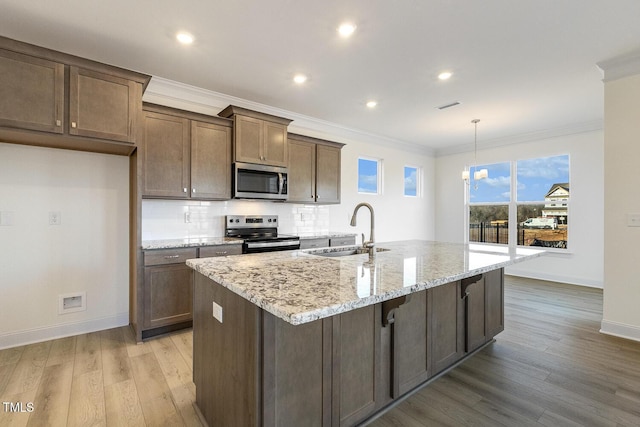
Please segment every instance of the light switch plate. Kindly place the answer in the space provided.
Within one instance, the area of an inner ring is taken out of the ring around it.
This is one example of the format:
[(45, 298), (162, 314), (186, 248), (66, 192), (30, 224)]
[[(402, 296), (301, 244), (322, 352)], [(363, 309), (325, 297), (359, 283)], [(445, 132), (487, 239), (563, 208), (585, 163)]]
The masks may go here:
[(223, 310), (221, 306), (219, 305), (214, 301), (213, 304), (213, 317), (221, 323), (223, 323)]
[(60, 225), (61, 223), (61, 212), (59, 211), (52, 211), (50, 212), (49, 213), (49, 225)]
[(630, 227), (640, 227), (640, 214), (627, 214), (627, 226)]

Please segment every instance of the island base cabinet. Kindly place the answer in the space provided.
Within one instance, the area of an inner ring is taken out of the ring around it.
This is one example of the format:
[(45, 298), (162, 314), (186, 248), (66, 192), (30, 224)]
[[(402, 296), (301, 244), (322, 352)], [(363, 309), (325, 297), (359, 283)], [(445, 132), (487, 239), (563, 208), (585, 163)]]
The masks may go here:
[[(486, 344), (503, 328), (503, 270), (496, 270), (466, 281), (455, 281), (406, 296), (352, 310), (326, 318), (294, 326), (271, 314), (196, 271), (194, 280), (193, 371), (197, 406), (210, 426), (302, 426), (321, 427), (358, 425), (390, 407), (400, 399)], [(465, 337), (474, 339), (472, 348), (465, 350)], [(471, 305), (465, 306), (467, 297)]]

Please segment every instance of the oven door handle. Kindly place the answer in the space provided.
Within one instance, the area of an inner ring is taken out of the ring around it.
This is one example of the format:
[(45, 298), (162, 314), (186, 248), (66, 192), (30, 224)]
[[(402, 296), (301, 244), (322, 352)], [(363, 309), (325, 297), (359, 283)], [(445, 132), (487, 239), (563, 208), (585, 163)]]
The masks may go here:
[(281, 247), (298, 246), (300, 242), (299, 240), (292, 240), (288, 241), (266, 242), (247, 242), (246, 244), (248, 249), (262, 248)]

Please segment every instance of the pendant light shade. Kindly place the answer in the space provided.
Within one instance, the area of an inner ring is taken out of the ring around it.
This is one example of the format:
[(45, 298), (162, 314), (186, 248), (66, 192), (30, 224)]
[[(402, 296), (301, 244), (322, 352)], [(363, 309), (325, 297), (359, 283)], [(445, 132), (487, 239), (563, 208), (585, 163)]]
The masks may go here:
[[(477, 125), (480, 119), (475, 119), (470, 122), (474, 124), (474, 169), (477, 165)], [(474, 170), (473, 179), (476, 181), (488, 178), (488, 171), (485, 167), (484, 169), (477, 170), (479, 169)], [(470, 180), (470, 170), (465, 167), (461, 175), (462, 179), (469, 183)], [(477, 190), (477, 182), (475, 187)]]

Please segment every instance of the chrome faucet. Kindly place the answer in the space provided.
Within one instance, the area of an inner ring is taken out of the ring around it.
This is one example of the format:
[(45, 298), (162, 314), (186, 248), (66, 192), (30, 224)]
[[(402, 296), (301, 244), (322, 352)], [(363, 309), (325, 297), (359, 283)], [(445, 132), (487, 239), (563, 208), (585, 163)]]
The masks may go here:
[(364, 233), (362, 241), (363, 248), (368, 248), (370, 258), (373, 258), (375, 254), (375, 249), (374, 232), (375, 228), (374, 215), (374, 211), (373, 207), (369, 204), (364, 202), (358, 204), (355, 208), (351, 220), (350, 225), (356, 227), (356, 219), (358, 210), (363, 206), (368, 208), (370, 212), (371, 219), (370, 224), (370, 237), (368, 241), (364, 241)]

